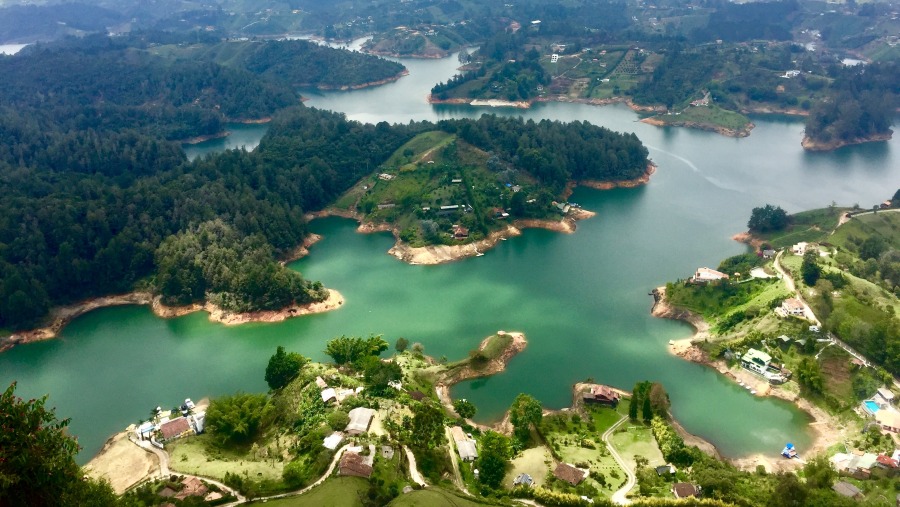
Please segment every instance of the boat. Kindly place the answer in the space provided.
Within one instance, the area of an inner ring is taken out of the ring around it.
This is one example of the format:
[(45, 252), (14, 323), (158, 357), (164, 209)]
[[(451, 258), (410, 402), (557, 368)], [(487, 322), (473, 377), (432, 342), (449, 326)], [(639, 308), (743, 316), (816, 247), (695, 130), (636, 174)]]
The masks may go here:
[(793, 444), (788, 442), (781, 453), (783, 457), (790, 459), (797, 458), (799, 459), (799, 456)]
[(756, 390), (752, 390), (749, 392), (753, 395), (756, 395), (757, 393), (757, 391)]

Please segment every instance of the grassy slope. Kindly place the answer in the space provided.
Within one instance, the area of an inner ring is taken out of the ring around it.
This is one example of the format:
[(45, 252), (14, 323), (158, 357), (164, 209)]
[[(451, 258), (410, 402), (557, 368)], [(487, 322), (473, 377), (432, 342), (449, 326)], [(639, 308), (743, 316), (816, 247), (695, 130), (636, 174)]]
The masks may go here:
[(713, 105), (705, 107), (689, 107), (685, 109), (678, 115), (659, 115), (653, 118), (668, 123), (679, 123), (689, 122), (735, 130), (740, 130), (746, 128), (750, 122), (747, 117), (737, 112), (729, 111)]
[(791, 223), (785, 230), (766, 233), (755, 233), (754, 237), (769, 243), (776, 248), (788, 247), (801, 241), (812, 242), (825, 241), (837, 225), (840, 216), (851, 209), (850, 208), (831, 207), (801, 212), (791, 216)]
[(473, 507), (491, 504), (481, 503), (472, 498), (460, 496), (437, 487), (431, 487), (426, 490), (421, 490), (402, 495), (395, 499), (388, 505), (392, 507)]
[[(304, 495), (268, 501), (263, 504), (269, 507), (356, 507), (364, 505), (361, 500), (368, 489), (368, 480), (356, 477), (333, 477)], [(252, 505), (264, 505), (261, 503), (256, 503)]]

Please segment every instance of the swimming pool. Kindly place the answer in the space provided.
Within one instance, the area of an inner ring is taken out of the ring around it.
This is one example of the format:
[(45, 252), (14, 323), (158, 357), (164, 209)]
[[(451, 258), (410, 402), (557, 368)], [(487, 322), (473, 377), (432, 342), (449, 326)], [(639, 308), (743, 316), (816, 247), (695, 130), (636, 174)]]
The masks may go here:
[(879, 411), (880, 409), (879, 405), (874, 401), (872, 400), (865, 400), (864, 405), (867, 411), (873, 415)]

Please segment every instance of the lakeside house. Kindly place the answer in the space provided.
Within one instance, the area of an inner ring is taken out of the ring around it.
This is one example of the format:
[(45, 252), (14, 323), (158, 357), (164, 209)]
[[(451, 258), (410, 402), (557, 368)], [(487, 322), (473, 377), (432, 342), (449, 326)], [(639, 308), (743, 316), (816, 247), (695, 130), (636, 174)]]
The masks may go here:
[(164, 442), (173, 440), (194, 434), (194, 431), (187, 417), (181, 417), (167, 421), (159, 426), (160, 441)]
[(769, 259), (774, 258), (777, 252), (773, 249), (766, 249), (762, 250), (762, 257), (766, 259)]
[(696, 271), (690, 281), (699, 284), (708, 283), (730, 278), (727, 274), (705, 267), (699, 267)]
[(614, 408), (618, 405), (620, 398), (620, 394), (608, 386), (597, 384), (592, 384), (587, 391), (582, 392), (582, 398), (585, 403), (596, 403), (609, 406)]
[(895, 397), (893, 392), (886, 388), (883, 387), (876, 390), (876, 396), (881, 398), (887, 404), (893, 404)]
[(782, 311), (787, 315), (799, 316), (801, 317), (805, 315), (805, 309), (802, 303), (799, 299), (795, 298), (788, 298), (783, 301), (781, 307)]
[(790, 377), (790, 372), (771, 363), (771, 356), (767, 353), (751, 348), (741, 356), (740, 361), (743, 368), (755, 374), (764, 378), (771, 384), (783, 384)]
[(467, 228), (457, 224), (452, 225), (452, 234), (454, 239), (461, 240), (468, 238), (469, 234), (469, 230)]
[(350, 422), (348, 424), (345, 429), (345, 433), (355, 436), (367, 432), (373, 418), (376, 412), (372, 408), (358, 407), (349, 411)]
[(586, 478), (587, 472), (566, 463), (560, 462), (555, 469), (553, 473), (555, 477), (572, 485), (572, 486), (576, 486)]
[(676, 498), (680, 499), (694, 497), (699, 497), (701, 488), (698, 486), (688, 483), (681, 482), (673, 484), (672, 492)]
[(461, 460), (465, 462), (472, 462), (476, 460), (478, 456), (476, 444), (476, 441), (467, 435), (460, 426), (454, 426), (450, 428), (450, 432), (455, 444)]

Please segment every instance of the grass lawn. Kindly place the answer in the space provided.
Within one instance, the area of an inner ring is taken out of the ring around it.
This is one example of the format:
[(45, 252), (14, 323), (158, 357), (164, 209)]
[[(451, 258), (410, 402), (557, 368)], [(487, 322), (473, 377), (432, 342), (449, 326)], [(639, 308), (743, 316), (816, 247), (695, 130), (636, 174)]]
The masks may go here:
[(480, 503), (473, 499), (457, 495), (436, 487), (430, 487), (427, 489), (414, 491), (407, 494), (403, 494), (395, 499), (388, 505), (391, 507), (472, 507), (486, 505), (490, 504)]
[(257, 505), (265, 505), (269, 507), (355, 507), (364, 505), (360, 499), (365, 496), (369, 486), (365, 479), (356, 477), (334, 477), (327, 480), (322, 484), (303, 495), (268, 501), (264, 503), (253, 503)]
[(869, 237), (876, 235), (880, 236), (895, 249), (900, 249), (900, 212), (894, 211), (882, 211), (877, 213), (859, 216), (854, 218), (836, 230), (834, 235), (829, 238), (829, 242), (846, 248), (850, 250), (856, 250), (854, 243), (860, 243)]
[(394, 152), (388, 160), (383, 165), (384, 168), (401, 168), (401, 170), (407, 165), (419, 159), (423, 154), (429, 150), (443, 146), (449, 143), (456, 136), (442, 131), (432, 131), (420, 134), (416, 136)]
[[(840, 216), (851, 208), (830, 207), (815, 210), (805, 211), (790, 216), (791, 224), (784, 230), (765, 233), (756, 233), (755, 236), (769, 243), (776, 248), (788, 247), (801, 241), (812, 242), (824, 241), (827, 237), (829, 242), (835, 243), (835, 238), (839, 233), (829, 238), (829, 234), (837, 225)], [(841, 227), (839, 231), (847, 225)]]
[(512, 341), (512, 336), (508, 333), (503, 335), (494, 335), (490, 337), (488, 342), (482, 351), (485, 357), (492, 360), (498, 358), (502, 352), (506, 349)]
[(505, 487), (512, 488), (514, 479), (522, 473), (526, 473), (532, 477), (535, 486), (540, 486), (544, 485), (546, 476), (551, 470), (551, 466), (553, 462), (551, 453), (546, 447), (540, 446), (523, 451), (519, 456), (518, 456), (511, 461), (511, 466), (504, 479), (503, 484)]
[(625, 461), (633, 470), (636, 466), (635, 455), (641, 456), (647, 459), (650, 467), (654, 467), (667, 464), (654, 439), (650, 427), (636, 423), (626, 422), (612, 435), (610, 441)]
[(272, 459), (251, 461), (246, 453), (230, 452), (211, 445), (208, 440), (210, 435), (203, 434), (178, 440), (167, 445), (170, 458), (170, 468), (174, 471), (211, 477), (222, 480), (227, 472), (249, 476), (255, 480), (266, 479), (277, 481), (281, 480), (284, 462)]
[(745, 128), (750, 122), (748, 118), (742, 114), (726, 110), (716, 106), (712, 105), (705, 107), (689, 107), (684, 110), (678, 115), (662, 115), (655, 117), (667, 123), (676, 122), (694, 122), (706, 125), (712, 125), (737, 130)]

